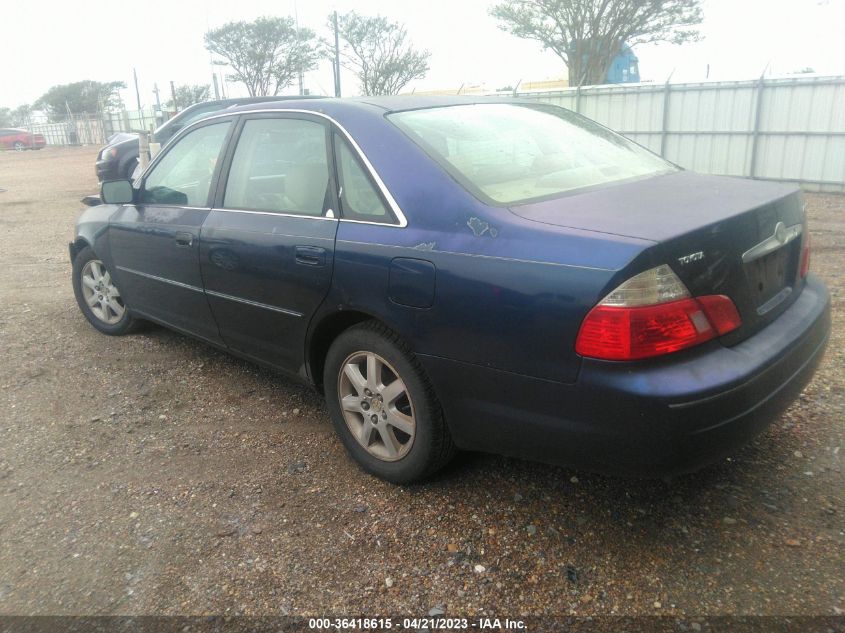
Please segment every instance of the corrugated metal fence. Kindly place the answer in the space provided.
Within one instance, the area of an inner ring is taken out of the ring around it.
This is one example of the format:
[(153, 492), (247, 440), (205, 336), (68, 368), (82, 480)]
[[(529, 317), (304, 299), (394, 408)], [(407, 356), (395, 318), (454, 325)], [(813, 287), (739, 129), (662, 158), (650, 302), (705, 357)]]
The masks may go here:
[(845, 192), (845, 77), (799, 77), (795, 78), (685, 84), (646, 84), (584, 87), (551, 92), (517, 93), (518, 97), (559, 105), (581, 113), (619, 132), (684, 167), (702, 172), (798, 182), (808, 190)]

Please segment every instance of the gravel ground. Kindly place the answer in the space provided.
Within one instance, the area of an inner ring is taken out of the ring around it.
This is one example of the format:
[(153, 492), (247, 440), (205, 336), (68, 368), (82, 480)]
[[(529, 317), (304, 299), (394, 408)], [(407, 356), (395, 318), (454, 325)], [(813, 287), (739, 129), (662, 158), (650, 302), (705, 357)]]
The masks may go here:
[[(841, 614), (845, 606), (845, 481), (842, 464), (845, 453), (845, 335), (836, 327), (823, 367), (797, 403), (760, 438), (728, 460), (695, 475), (667, 482), (621, 480), (493, 456), (463, 455), (433, 483), (397, 488), (360, 473), (334, 438), (322, 400), (307, 389), (160, 327), (124, 338), (104, 337), (87, 324), (73, 301), (67, 247), (81, 196), (96, 190), (93, 148), (0, 153), (0, 223), (5, 237), (0, 266), (0, 614), (425, 614), (437, 606), (450, 615)], [(845, 297), (845, 196), (807, 196), (813, 239), (813, 269), (827, 281), (834, 297), (835, 321), (842, 321)]]

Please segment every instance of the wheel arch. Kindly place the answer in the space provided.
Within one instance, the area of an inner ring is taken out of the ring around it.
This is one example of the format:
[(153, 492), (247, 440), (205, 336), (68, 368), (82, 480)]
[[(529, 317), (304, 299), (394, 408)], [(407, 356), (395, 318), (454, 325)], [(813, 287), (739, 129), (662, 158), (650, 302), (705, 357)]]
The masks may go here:
[(315, 388), (321, 393), (323, 392), (323, 374), (326, 356), (334, 340), (345, 331), (358, 324), (367, 321), (376, 321), (395, 331), (391, 324), (379, 316), (357, 309), (337, 310), (323, 315), (312, 327), (307, 340), (306, 359), (308, 374)]
[(78, 237), (75, 241), (71, 243), (70, 247), (71, 257), (71, 263), (75, 259), (79, 252), (86, 247), (93, 247), (89, 241), (82, 237)]

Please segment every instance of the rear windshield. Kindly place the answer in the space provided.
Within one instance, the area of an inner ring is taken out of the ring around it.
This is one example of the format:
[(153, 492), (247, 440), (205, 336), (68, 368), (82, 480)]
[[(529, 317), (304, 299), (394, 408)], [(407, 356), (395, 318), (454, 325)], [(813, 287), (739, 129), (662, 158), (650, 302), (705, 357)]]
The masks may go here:
[(461, 183), (479, 198), (495, 204), (508, 205), (556, 196), (572, 190), (673, 171), (677, 168), (633, 142), (571, 111), (552, 106), (491, 103), (440, 107), (394, 113), (388, 117), (408, 134)]

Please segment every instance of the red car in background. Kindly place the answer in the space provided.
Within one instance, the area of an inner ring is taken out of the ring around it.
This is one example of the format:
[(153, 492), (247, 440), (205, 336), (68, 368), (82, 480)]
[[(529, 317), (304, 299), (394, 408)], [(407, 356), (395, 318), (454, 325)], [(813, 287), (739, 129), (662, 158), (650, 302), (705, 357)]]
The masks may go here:
[(13, 149), (17, 151), (22, 151), (26, 149), (40, 149), (46, 146), (46, 140), (42, 134), (33, 134), (24, 129), (16, 128), (0, 128), (0, 149)]

